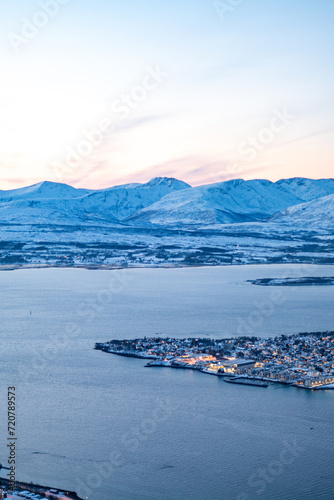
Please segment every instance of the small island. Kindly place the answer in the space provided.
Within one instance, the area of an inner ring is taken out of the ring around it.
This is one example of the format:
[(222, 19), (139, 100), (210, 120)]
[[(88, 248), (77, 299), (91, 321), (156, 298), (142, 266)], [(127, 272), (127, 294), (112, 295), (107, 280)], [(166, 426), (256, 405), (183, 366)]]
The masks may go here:
[(328, 332), (304, 333), (289, 336), (283, 335), (274, 338), (242, 337), (225, 339), (191, 338), (179, 339), (175, 338), (147, 337), (130, 340), (112, 340), (108, 342), (95, 344), (95, 349), (117, 355), (152, 360), (144, 366), (149, 367), (163, 367), (191, 369), (222, 377), (225, 382), (265, 387), (272, 383), (280, 383), (306, 389), (334, 389), (334, 331)]
[(254, 280), (246, 280), (254, 285), (267, 286), (330, 286), (334, 285), (334, 277), (290, 277), (286, 278), (262, 278)]

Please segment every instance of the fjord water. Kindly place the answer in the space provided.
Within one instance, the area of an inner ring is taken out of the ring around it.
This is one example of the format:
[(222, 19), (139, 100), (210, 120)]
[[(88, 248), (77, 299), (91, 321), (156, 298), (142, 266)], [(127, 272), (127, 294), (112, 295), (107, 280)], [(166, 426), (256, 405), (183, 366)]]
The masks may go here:
[(245, 280), (268, 277), (309, 276), (334, 276), (334, 266), (259, 265), (177, 269), (140, 269), (116, 271), (99, 271), (68, 269), (23, 270), (0, 273), (1, 349), (1, 440), (0, 463), (7, 460), (6, 398), (8, 386), (17, 386), (17, 479), (78, 491), (81, 497), (96, 500), (189, 500), (243, 500), (252, 499), (297, 500), (329, 500), (334, 498), (334, 391), (307, 391), (276, 385), (266, 389), (225, 384), (220, 378), (191, 371), (144, 367), (146, 361), (109, 355), (93, 349), (94, 343), (116, 338), (132, 338), (155, 335), (182, 337), (197, 336), (220, 338), (241, 335), (271, 336), (309, 331), (334, 330), (334, 286), (276, 287), (255, 286)]

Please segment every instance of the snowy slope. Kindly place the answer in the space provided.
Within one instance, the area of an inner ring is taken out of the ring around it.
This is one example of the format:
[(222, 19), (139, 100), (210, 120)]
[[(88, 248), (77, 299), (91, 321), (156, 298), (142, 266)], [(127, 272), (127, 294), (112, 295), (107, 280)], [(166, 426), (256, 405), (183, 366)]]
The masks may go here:
[(24, 188), (0, 192), (0, 221), (9, 223), (68, 224), (73, 224), (99, 222), (116, 223), (140, 209), (159, 200), (168, 193), (181, 189), (190, 188), (188, 184), (175, 179), (161, 178), (155, 178), (145, 184), (129, 184), (96, 191), (81, 189), (76, 189), (68, 185), (49, 182), (45, 182)]
[(326, 227), (329, 229), (334, 229), (334, 194), (319, 199), (294, 206), (287, 209), (272, 216), (269, 220), (277, 223), (290, 224), (295, 226), (306, 227), (314, 226), (319, 227)]
[(79, 213), (76, 207), (76, 198), (89, 194), (92, 190), (78, 189), (65, 184), (49, 182), (42, 182), (37, 184), (23, 188), (5, 191), (0, 192), (0, 223), (7, 223), (34, 224), (79, 224), (84, 218), (83, 214)]
[(334, 193), (334, 179), (320, 179), (316, 180), (305, 178), (292, 178), (288, 179), (283, 179), (276, 182), (275, 185), (278, 187), (295, 194), (298, 197), (305, 202), (320, 198)]
[(87, 214), (96, 213), (105, 214), (107, 217), (111, 215), (120, 220), (125, 219), (139, 210), (151, 205), (158, 201), (166, 195), (176, 191), (191, 189), (189, 185), (182, 181), (171, 178), (154, 178), (145, 184), (129, 184), (96, 191), (81, 198), (80, 202), (81, 210)]
[(26, 200), (20, 200), (0, 201), (0, 223), (31, 224), (46, 224), (50, 225), (57, 224), (61, 224), (72, 225), (101, 222), (115, 223), (119, 226), (119, 221), (111, 215), (102, 217), (99, 213), (89, 215), (81, 211), (78, 207), (78, 203), (76, 199), (48, 199)]
[(197, 187), (184, 191), (167, 195), (158, 202), (132, 216), (128, 221), (136, 225), (159, 225), (168, 226), (212, 224), (217, 223), (221, 224), (262, 220), (290, 206), (297, 205), (309, 198), (323, 196), (329, 192), (334, 193), (334, 180), (330, 179), (320, 182), (307, 179), (289, 179), (273, 183), (267, 180), (255, 180), (245, 181), (240, 179), (220, 183)]
[(5, 191), (0, 191), (0, 201), (23, 200), (21, 199), (32, 200), (43, 199), (47, 200), (56, 199), (71, 199), (86, 195), (92, 192), (92, 190), (82, 189), (78, 189), (65, 184), (45, 181), (34, 185), (17, 189)]

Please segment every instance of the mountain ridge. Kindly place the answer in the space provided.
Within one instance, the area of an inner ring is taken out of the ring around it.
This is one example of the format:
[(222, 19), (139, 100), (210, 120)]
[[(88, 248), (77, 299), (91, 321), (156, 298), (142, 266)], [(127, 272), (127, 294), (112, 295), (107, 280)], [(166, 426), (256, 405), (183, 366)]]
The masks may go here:
[(191, 191), (171, 193), (156, 203), (138, 212), (130, 217), (128, 221), (137, 225), (151, 225), (176, 226), (181, 223), (189, 225), (197, 225), (201, 222), (211, 224), (223, 224), (248, 222), (264, 220), (276, 213), (298, 204), (330, 194), (334, 194), (334, 179), (313, 180), (301, 178), (292, 179), (283, 179), (274, 183), (264, 179), (257, 179), (246, 181), (242, 179), (235, 179), (225, 182), (193, 187)]
[(250, 180), (236, 179), (225, 182), (193, 187), (174, 178), (155, 178), (144, 184), (132, 183), (99, 190), (80, 190), (67, 185), (48, 182), (0, 193), (0, 270), (29, 266), (104, 267), (166, 267), (293, 263), (334, 264), (334, 180), (295, 178), (273, 182), (263, 179)]
[[(132, 227), (205, 227), (206, 225), (244, 223), (270, 220), (275, 223), (294, 221), (290, 212), (283, 216), (283, 212), (294, 206), (312, 202), (334, 194), (334, 179), (312, 179), (296, 177), (273, 182), (265, 179), (257, 179), (249, 180), (237, 179), (194, 187), (176, 178), (156, 177), (145, 183), (131, 183), (95, 190), (76, 188), (66, 184), (46, 181), (22, 188), (0, 192), (0, 222), (43, 223), (91, 224), (100, 222), (125, 225)], [(325, 208), (325, 204), (319, 204), (317, 210), (317, 220), (321, 220), (321, 207)]]

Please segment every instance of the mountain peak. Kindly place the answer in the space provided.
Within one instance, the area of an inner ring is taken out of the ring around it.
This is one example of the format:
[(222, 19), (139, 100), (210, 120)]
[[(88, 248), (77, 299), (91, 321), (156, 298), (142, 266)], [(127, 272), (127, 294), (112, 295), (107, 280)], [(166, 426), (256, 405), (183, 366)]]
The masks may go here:
[(177, 179), (172, 177), (155, 177), (148, 181), (146, 185), (150, 186), (157, 185), (175, 186), (176, 185), (183, 186), (184, 188), (188, 187), (190, 188), (191, 186), (183, 181)]
[(30, 200), (43, 198), (48, 199), (64, 199), (73, 198), (87, 194), (92, 191), (83, 189), (77, 189), (67, 184), (48, 181), (44, 181), (25, 187), (12, 190), (2, 191), (1, 194), (1, 199), (32, 199)]

